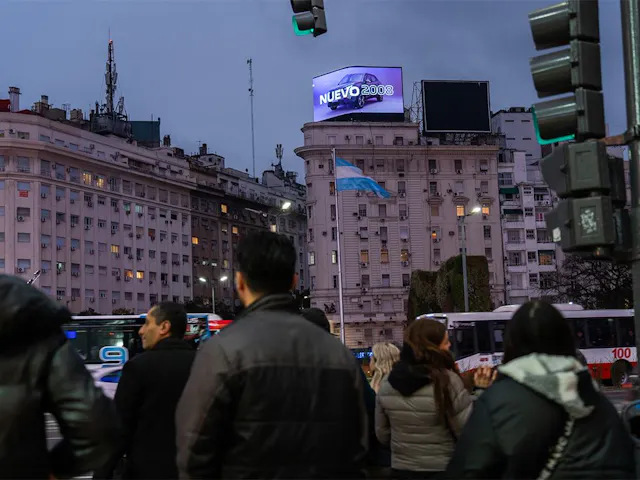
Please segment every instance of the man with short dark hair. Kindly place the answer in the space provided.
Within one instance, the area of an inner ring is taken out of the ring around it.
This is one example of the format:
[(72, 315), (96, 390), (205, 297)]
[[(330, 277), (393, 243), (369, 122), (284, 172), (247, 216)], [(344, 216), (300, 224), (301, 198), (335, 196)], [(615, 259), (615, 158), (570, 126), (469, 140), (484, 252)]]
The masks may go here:
[(248, 234), (237, 247), (237, 267), (235, 282), (238, 297), (246, 308), (236, 320), (211, 339), (200, 349), (177, 410), (178, 466), (181, 478), (343, 478), (358, 476), (367, 450), (367, 415), (363, 400), (363, 381), (350, 351), (331, 335), (323, 334), (317, 327), (301, 318), (291, 291), (296, 285), (296, 250), (286, 237), (268, 232)]
[(182, 306), (167, 302), (155, 306), (150, 309), (139, 332), (145, 352), (130, 360), (124, 366), (115, 397), (116, 407), (123, 421), (125, 433), (125, 449), (102, 470), (96, 473), (95, 477), (111, 477), (115, 465), (124, 452), (127, 456), (124, 477), (144, 479), (177, 478), (175, 431), (175, 412), (177, 404), (188, 378), (195, 354), (194, 349), (183, 340), (187, 326), (187, 316)]

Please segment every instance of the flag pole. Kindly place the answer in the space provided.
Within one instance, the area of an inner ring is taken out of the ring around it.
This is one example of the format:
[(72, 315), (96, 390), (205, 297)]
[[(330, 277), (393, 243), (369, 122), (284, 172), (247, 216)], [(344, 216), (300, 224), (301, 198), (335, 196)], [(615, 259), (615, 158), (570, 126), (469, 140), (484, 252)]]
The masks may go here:
[(346, 345), (346, 340), (344, 320), (343, 292), (342, 273), (341, 248), (340, 214), (340, 210), (337, 172), (336, 159), (336, 150), (334, 146), (332, 149), (332, 155), (334, 172), (336, 207), (336, 219), (337, 241), (337, 254), (338, 276), (339, 304), (340, 326), (340, 336), (342, 343)]

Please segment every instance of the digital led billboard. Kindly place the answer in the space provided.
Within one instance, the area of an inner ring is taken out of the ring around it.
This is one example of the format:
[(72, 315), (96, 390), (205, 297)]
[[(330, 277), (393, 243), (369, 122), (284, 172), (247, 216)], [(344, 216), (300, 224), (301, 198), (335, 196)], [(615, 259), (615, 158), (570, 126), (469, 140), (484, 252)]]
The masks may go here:
[(446, 133), (450, 132), (491, 133), (489, 86), (489, 81), (430, 81), (422, 80), (424, 130), (428, 133)]
[(377, 118), (391, 120), (403, 117), (404, 113), (402, 71), (401, 67), (347, 67), (339, 70), (315, 77), (313, 81), (314, 121), (317, 122), (341, 117), (348, 118), (367, 118), (372, 120)]

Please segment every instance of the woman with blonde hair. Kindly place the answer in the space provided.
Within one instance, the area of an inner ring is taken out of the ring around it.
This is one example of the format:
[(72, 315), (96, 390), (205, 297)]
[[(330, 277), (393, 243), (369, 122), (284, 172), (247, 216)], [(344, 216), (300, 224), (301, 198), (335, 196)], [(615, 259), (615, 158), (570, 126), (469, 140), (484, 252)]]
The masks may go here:
[(394, 344), (386, 342), (380, 342), (372, 346), (372, 355), (370, 363), (370, 370), (373, 374), (371, 386), (376, 393), (377, 393), (384, 377), (390, 373), (394, 364), (400, 360), (400, 350)]

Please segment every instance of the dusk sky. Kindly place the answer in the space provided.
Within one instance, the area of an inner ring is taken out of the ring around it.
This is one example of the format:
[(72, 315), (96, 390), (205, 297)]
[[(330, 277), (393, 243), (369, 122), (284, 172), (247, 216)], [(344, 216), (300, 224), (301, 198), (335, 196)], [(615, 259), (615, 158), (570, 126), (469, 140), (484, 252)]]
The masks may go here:
[[(529, 57), (536, 55), (526, 17), (531, 10), (555, 3), (526, 1), (324, 0), (329, 32), (321, 37), (295, 37), (291, 24), (290, 0), (54, 1), (2, 0), (0, 98), (6, 98), (9, 85), (22, 88), (21, 108), (28, 108), (45, 93), (56, 107), (66, 103), (87, 113), (96, 101), (104, 102), (104, 74), (109, 28), (114, 41), (119, 75), (118, 95), (124, 95), (126, 108), (132, 119), (142, 120), (161, 117), (161, 134), (171, 134), (173, 144), (194, 153), (201, 141), (226, 158), (227, 166), (251, 170), (251, 147), (247, 57), (254, 58), (256, 151), (257, 171), (262, 171), (273, 162), (276, 143), (284, 144), (284, 168), (302, 172), (302, 162), (292, 151), (303, 143), (300, 127), (313, 119), (312, 77), (348, 65), (399, 66), (404, 68), (404, 103), (410, 105), (414, 82), (424, 79), (462, 79), (491, 81), (491, 110), (534, 104), (536, 97), (529, 71)], [(624, 88), (619, 2), (600, 0), (600, 17), (606, 114), (611, 134), (621, 133), (625, 129)]]

